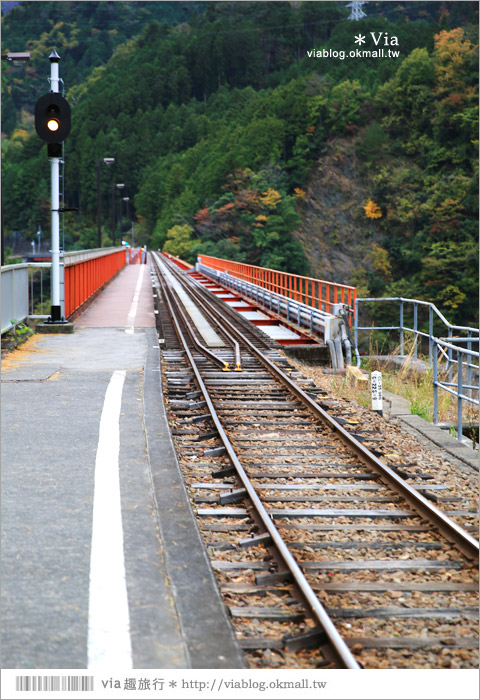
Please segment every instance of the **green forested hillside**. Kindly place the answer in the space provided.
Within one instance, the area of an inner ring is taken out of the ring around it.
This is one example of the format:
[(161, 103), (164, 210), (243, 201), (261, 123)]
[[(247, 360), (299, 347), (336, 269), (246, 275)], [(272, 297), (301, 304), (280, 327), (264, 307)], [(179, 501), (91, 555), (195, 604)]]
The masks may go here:
[(49, 74), (48, 54), (55, 47), (62, 59), (61, 76), (68, 88), (85, 80), (94, 67), (106, 64), (117, 47), (140, 32), (143, 26), (155, 20), (175, 24), (185, 21), (194, 14), (203, 10), (204, 2), (175, 2), (171, 1), (155, 2), (142, 1), (132, 2), (91, 2), (82, 0), (70, 1), (27, 1), (19, 3), (2, 18), (2, 53), (30, 51), (31, 59), (27, 68), (8, 66), (4, 72), (4, 88), (2, 92), (2, 132), (10, 135), (22, 117), (21, 110), (24, 109), (31, 114), (35, 103), (39, 96), (48, 90), (47, 78)]
[[(325, 154), (334, 154), (337, 140), (353, 148), (355, 167), (344, 176), (360, 183), (364, 199), (352, 199), (358, 234), (366, 240), (372, 253), (357, 261), (350, 279), (335, 280), (360, 284), (362, 293), (374, 295), (399, 294), (433, 300), (453, 319), (466, 323), (477, 318), (477, 51), (477, 3), (468, 2), (368, 3), (366, 20), (347, 22), (348, 10), (342, 2), (227, 2), (206, 4), (204, 11), (175, 26), (153, 21), (119, 46), (105, 66), (100, 60), (86, 78), (67, 82), (74, 126), (66, 144), (67, 200), (81, 211), (68, 219), (68, 248), (96, 246), (96, 157), (115, 156), (115, 171), (102, 173), (104, 243), (110, 243), (109, 206), (112, 178), (123, 183), (131, 199), (137, 240), (192, 260), (201, 251), (295, 272), (308, 272), (309, 250), (302, 250), (297, 233), (306, 215), (313, 175)], [(45, 148), (33, 132), (26, 106), (22, 120), (3, 141), (4, 220), (7, 228), (34, 232), (38, 223), (48, 227), (48, 176)], [(342, 60), (340, 52), (358, 49), (354, 37), (360, 34), (368, 40), (362, 48), (399, 49), (399, 57), (383, 58), (373, 56)], [(333, 208), (331, 241), (341, 234), (342, 212), (335, 212), (334, 198), (325, 197), (325, 204)], [(59, 68), (65, 78), (69, 51), (67, 41)], [(77, 3), (99, 6), (91, 16), (108, 11), (111, 3)], [(330, 52), (328, 59), (307, 54), (320, 49)], [(156, 6), (169, 3), (112, 3), (118, 5)], [(104, 50), (94, 40), (89, 50)], [(342, 152), (332, 157), (341, 165)]]

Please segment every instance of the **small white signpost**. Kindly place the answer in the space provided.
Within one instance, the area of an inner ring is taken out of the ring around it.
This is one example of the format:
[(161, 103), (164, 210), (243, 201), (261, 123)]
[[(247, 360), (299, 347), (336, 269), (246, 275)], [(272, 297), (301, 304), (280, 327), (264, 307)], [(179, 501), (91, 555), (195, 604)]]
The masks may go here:
[(377, 371), (373, 371), (371, 374), (371, 388), (372, 406), (372, 410), (376, 411), (379, 415), (383, 415), (383, 407), (382, 384), (382, 377), (381, 372)]

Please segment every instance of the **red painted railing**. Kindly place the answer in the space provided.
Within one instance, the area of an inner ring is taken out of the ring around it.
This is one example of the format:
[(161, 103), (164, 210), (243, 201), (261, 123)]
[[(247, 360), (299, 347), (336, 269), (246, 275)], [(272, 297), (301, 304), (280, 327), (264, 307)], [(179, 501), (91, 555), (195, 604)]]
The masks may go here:
[(329, 313), (333, 313), (333, 304), (346, 303), (353, 311), (355, 305), (356, 291), (355, 287), (274, 270), (222, 259), (205, 255), (199, 255), (197, 260), (204, 265), (215, 270), (229, 273), (233, 276), (315, 308)]
[[(126, 251), (124, 249), (107, 252), (103, 255), (93, 255), (89, 258), (87, 253), (85, 257), (77, 262), (73, 254), (70, 261), (65, 260), (65, 318), (69, 318), (94, 294), (120, 270), (126, 263)], [(135, 253), (137, 258), (141, 258), (139, 254), (142, 251), (130, 251), (130, 262), (139, 262), (131, 253)]]
[[(143, 249), (139, 248), (138, 249), (134, 249), (130, 248), (129, 251), (129, 264), (141, 264), (142, 262), (142, 255)], [(145, 257), (145, 262), (146, 260), (146, 255)]]
[(192, 265), (179, 258), (165, 252), (162, 252), (162, 255), (166, 257), (171, 260), (179, 267), (183, 270), (188, 270), (192, 269)]

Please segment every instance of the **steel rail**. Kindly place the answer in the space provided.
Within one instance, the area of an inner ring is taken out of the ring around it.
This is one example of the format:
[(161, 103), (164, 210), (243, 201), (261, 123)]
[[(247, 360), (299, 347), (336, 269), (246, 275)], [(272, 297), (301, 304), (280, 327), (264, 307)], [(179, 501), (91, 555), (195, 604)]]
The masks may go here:
[[(338, 423), (267, 357), (224, 316), (217, 308), (213, 311), (222, 322), (227, 324), (232, 333), (250, 350), (271, 373), (275, 376), (318, 418), (329, 425), (358, 457), (362, 462), (376, 471), (384, 482), (402, 495), (405, 499), (422, 517), (426, 518), (439, 529), (444, 536), (458, 547), (467, 558), (477, 561), (479, 553), (479, 542), (411, 486), (393, 470), (376, 457), (368, 448), (364, 446)], [(189, 278), (190, 283), (195, 285), (200, 289), (204, 289), (197, 281)]]
[[(242, 371), (241, 366), (241, 357), (239, 343), (225, 328), (221, 327), (217, 319), (210, 308), (200, 298), (196, 289), (190, 288), (190, 291), (194, 293), (197, 301), (206, 315), (214, 322), (219, 332), (226, 336), (232, 345), (234, 351), (236, 367), (234, 371)], [(163, 260), (154, 253), (158, 263), (160, 261), (168, 267), (172, 268), (172, 271), (176, 271), (174, 265), (169, 261)], [(228, 363), (226, 363), (226, 364), (228, 368)]]
[[(168, 259), (164, 259), (160, 258), (161, 262), (166, 264), (169, 268), (184, 285), (188, 286), (189, 290), (201, 304), (202, 308), (207, 308), (206, 305), (210, 305), (210, 300), (207, 293), (209, 292), (213, 294), (208, 288), (204, 288), (202, 285), (192, 278), (188, 276), (182, 276), (177, 267)], [(267, 341), (260, 337), (259, 338), (268, 349), (270, 347)], [(213, 309), (209, 307), (210, 317), (214, 317)], [(228, 337), (237, 342), (229, 333)], [(221, 329), (223, 333), (226, 333), (225, 329)], [(218, 320), (216, 317), (215, 320), (218, 326)], [(202, 291), (202, 297), (200, 294), (199, 289)], [(202, 298), (204, 294), (206, 298)], [(229, 310), (234, 313), (232, 309)], [(196, 284), (192, 284), (193, 281)]]
[(196, 338), (195, 333), (191, 324), (183, 310), (179, 299), (174, 289), (171, 289), (167, 281), (162, 281), (164, 289), (164, 296), (167, 289), (175, 300), (175, 305), (179, 313), (191, 339), (196, 348), (205, 356), (221, 367), (223, 371), (230, 371), (227, 363), (206, 347)]
[[(222, 425), (208, 391), (182, 332), (169, 298), (165, 293), (166, 299), (175, 328), (189, 361), (218, 433), (226, 449), (228, 456), (252, 502), (261, 521), (277, 549), (286, 567), (291, 573), (295, 583), (298, 587), (312, 614), (324, 631), (334, 651), (338, 661), (343, 668), (360, 670), (360, 667), (326, 611), (320, 602), (288, 548), (261, 501), (238, 458), (234, 449)], [(162, 285), (164, 280), (160, 280)]]

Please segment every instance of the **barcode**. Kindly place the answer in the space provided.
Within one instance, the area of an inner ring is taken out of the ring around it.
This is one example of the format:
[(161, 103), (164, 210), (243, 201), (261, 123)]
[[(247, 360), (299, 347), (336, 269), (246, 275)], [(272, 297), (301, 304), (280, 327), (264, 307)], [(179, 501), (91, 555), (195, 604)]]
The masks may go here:
[(16, 676), (16, 691), (94, 691), (94, 676)]

